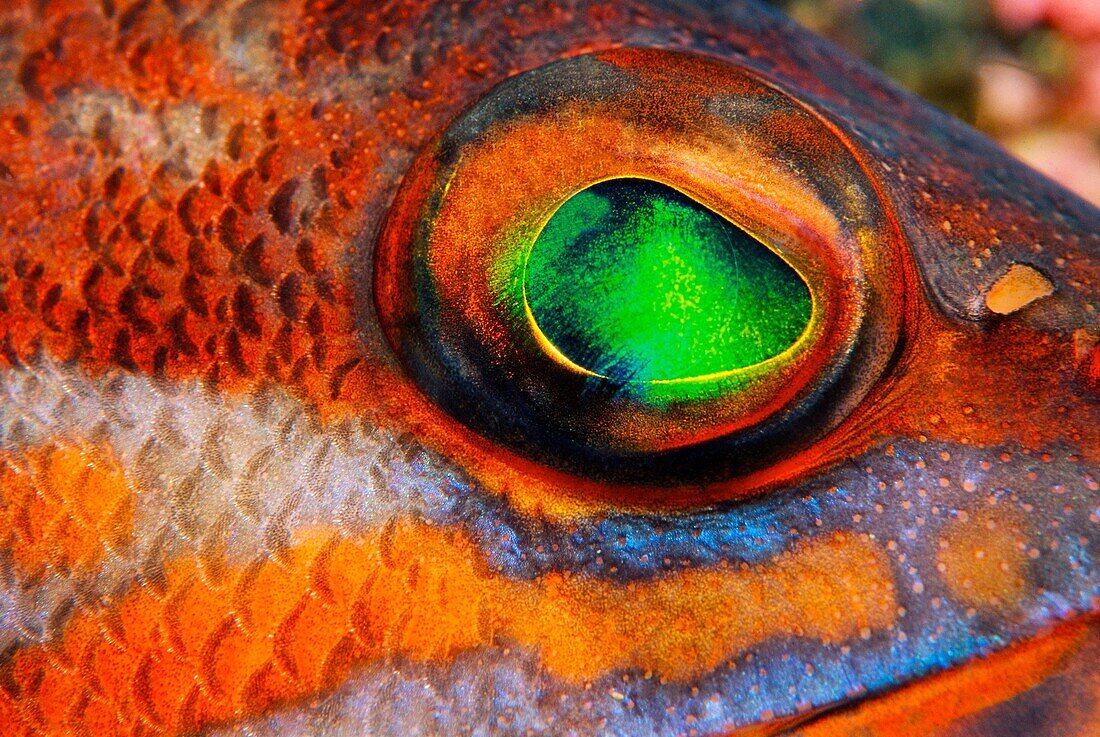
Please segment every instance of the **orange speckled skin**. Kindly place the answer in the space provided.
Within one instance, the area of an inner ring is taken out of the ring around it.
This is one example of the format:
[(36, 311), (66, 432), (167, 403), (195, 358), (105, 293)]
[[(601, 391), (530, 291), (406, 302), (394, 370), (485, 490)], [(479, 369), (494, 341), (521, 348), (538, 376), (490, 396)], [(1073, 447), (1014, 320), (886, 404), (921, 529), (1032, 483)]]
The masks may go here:
[[(1100, 213), (964, 128), (765, 8), (662, 0), (619, 2), (462, 3), (283, 0), (43, 0), (0, 7), (0, 589), (0, 730), (11, 735), (176, 734), (244, 728), (258, 734), (424, 733), (673, 734), (937, 735), (941, 737), (1100, 734), (1100, 684), (1097, 680), (1100, 533)], [(624, 46), (648, 46), (707, 55), (751, 70), (826, 119), (865, 169), (901, 251), (890, 280), (900, 337), (874, 377), (852, 366), (848, 380), (862, 398), (809, 443), (717, 483), (620, 484), (545, 465), (469, 429), (432, 403), (395, 356), (379, 324), (390, 297), (375, 295), (375, 246), (406, 171), (448, 124), (508, 77), (563, 58)], [(1054, 282), (1054, 294), (1008, 317), (988, 314), (983, 297), (1011, 263), (1029, 263)]]

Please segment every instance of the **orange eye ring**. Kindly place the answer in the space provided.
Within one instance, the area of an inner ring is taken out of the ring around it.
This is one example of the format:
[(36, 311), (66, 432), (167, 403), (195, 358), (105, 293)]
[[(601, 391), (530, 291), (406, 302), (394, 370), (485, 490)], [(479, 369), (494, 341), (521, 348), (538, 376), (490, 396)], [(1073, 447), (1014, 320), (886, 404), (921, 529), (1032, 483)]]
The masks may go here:
[[(708, 58), (658, 50), (620, 49), (554, 63), (504, 82), (461, 117), (418, 159), (401, 187), (379, 241), (375, 277), (379, 316), (390, 343), (421, 388), (449, 413), (478, 432), (549, 465), (616, 476), (623, 467), (648, 480), (660, 479), (662, 465), (682, 467), (685, 452), (726, 474), (765, 447), (788, 447), (782, 440), (793, 434), (804, 444), (837, 424), (875, 381), (895, 346), (900, 325), (900, 236), (852, 147), (830, 122), (753, 72)], [(554, 357), (501, 297), (499, 283), (564, 200), (595, 183), (622, 177), (650, 179), (672, 187), (754, 236), (791, 266), (808, 285), (814, 306), (805, 334), (787, 350), (763, 363), (694, 379), (693, 394), (650, 405), (611, 391), (584, 391), (590, 379)]]

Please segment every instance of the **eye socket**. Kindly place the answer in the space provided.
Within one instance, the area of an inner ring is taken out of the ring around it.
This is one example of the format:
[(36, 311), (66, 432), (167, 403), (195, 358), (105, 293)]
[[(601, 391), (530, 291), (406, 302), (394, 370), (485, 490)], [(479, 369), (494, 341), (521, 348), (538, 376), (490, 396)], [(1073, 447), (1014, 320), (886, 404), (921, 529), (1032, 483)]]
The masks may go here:
[(488, 438), (541, 463), (599, 478), (664, 483), (730, 477), (780, 460), (834, 427), (872, 386), (896, 343), (901, 303), (895, 281), (899, 270), (897, 232), (854, 150), (823, 117), (754, 73), (710, 58), (657, 50), (622, 49), (564, 60), (517, 76), (497, 87), (457, 120), (423, 153), (404, 180), (378, 244), (375, 291), (381, 323), (393, 348), (422, 390), (456, 419)]

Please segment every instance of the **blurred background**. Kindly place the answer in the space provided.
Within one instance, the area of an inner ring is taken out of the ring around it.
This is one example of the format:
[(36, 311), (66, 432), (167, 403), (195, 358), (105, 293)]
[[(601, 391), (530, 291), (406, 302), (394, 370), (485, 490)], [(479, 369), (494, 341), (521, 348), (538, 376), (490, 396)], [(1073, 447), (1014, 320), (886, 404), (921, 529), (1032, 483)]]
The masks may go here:
[(771, 0), (799, 22), (861, 56), (910, 89), (994, 137), (1018, 157), (1100, 206), (1100, 0)]

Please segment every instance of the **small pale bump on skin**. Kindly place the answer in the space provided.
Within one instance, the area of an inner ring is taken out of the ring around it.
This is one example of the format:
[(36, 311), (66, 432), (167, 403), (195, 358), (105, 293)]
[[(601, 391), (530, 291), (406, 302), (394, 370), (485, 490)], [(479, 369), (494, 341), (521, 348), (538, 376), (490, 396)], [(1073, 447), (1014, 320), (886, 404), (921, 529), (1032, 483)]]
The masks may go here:
[(1054, 286), (1050, 280), (1034, 267), (1024, 264), (1013, 264), (1004, 275), (995, 282), (986, 295), (986, 306), (993, 313), (1003, 315), (1013, 314), (1035, 301), (1053, 294)]

